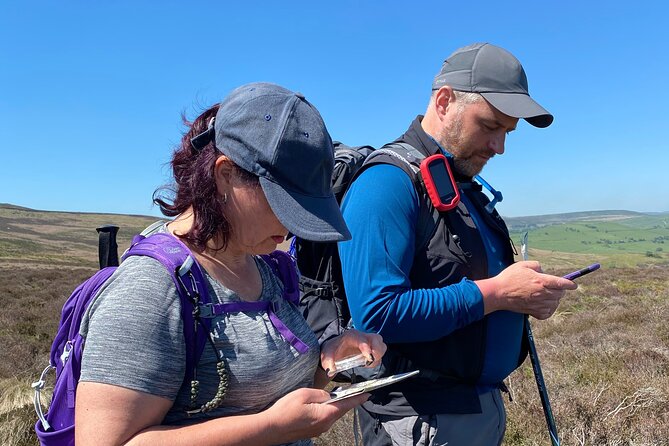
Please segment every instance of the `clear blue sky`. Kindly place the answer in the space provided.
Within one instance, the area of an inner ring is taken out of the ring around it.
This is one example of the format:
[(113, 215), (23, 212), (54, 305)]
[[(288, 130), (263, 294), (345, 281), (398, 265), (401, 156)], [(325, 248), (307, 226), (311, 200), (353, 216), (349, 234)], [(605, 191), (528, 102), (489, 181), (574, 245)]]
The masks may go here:
[(669, 211), (669, 148), (667, 143), (669, 90), (669, 7), (666, 1), (453, 2), (445, 1), (332, 1), (247, 2), (243, 1), (0, 1), (0, 202), (47, 210), (160, 215), (151, 202), (152, 190), (169, 180), (168, 160), (182, 130), (180, 112), (190, 116), (223, 98), (234, 87), (252, 81), (270, 81), (302, 92), (320, 110), (333, 137), (352, 145), (367, 143), (378, 146), (400, 135), (416, 115), (425, 111), (432, 79), (447, 56), (458, 47), (483, 40), (505, 47), (521, 60), (528, 75), (531, 94), (556, 117), (549, 129), (535, 129), (523, 121), (507, 141), (507, 153), (488, 164), (482, 175), (506, 197), (497, 209), (508, 217), (590, 210), (621, 209), (641, 211)]

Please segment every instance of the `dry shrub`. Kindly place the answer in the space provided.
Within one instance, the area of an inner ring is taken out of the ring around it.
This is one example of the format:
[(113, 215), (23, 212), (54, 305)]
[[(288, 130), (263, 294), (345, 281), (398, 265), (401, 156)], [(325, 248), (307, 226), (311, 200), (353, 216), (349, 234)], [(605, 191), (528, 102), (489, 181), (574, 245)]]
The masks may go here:
[(20, 446), (35, 445), (37, 441), (33, 428), (36, 417), (33, 407), (32, 396), (32, 392), (29, 387), (29, 383), (24, 380), (20, 380), (16, 378), (10, 378), (6, 379), (0, 379), (0, 438), (3, 439), (2, 445)]
[(14, 268), (2, 267), (0, 271), (0, 296), (2, 296), (2, 307), (0, 314), (0, 355), (4, 360), (0, 362), (0, 379), (16, 376), (35, 376), (48, 362), (48, 353), (57, 328), (63, 303), (77, 285), (96, 271), (92, 269), (62, 269)]
[[(604, 269), (580, 279), (580, 290), (568, 293), (555, 316), (545, 321), (532, 320), (543, 371), (563, 445), (669, 445), (669, 266), (649, 266), (635, 269)], [(30, 386), (44, 366), (59, 317), (62, 304), (74, 287), (92, 273), (93, 269), (4, 268), (0, 269), (0, 293), (3, 302), (0, 311), (0, 381), (0, 437), (4, 446), (20, 446), (37, 444), (32, 429), (35, 417), (31, 402), (32, 393)], [(504, 445), (550, 445), (542, 409), (529, 360), (507, 380), (514, 400), (507, 403), (508, 423)], [(354, 445), (352, 413), (351, 411), (316, 441), (317, 445)]]
[(22, 381), (17, 378), (8, 378), (0, 380), (0, 389), (2, 389), (2, 393), (0, 393), (0, 414), (6, 414), (27, 405), (32, 405), (32, 392), (26, 392), (26, 382)]
[(22, 446), (38, 444), (33, 429), (36, 417), (32, 401), (33, 393), (30, 384), (38, 379), (41, 372), (48, 363), (48, 355), (58, 324), (63, 303), (77, 285), (93, 273), (95, 269), (49, 269), (3, 266), (0, 270), (0, 296), (2, 296), (2, 306), (0, 310), (0, 357), (4, 359), (0, 363), (0, 436), (3, 446)]
[(38, 444), (36, 435), (34, 433), (33, 428), (36, 417), (32, 404), (29, 404), (8, 412), (0, 413), (0, 436), (3, 446), (33, 446)]
[[(355, 444), (354, 431), (354, 424), (353, 419), (355, 411), (351, 410), (343, 417), (336, 422), (330, 430), (314, 440), (314, 446), (350, 446)], [(359, 444), (362, 444), (362, 440), (359, 436)]]
[[(533, 321), (537, 346), (557, 425), (563, 445), (669, 445), (669, 352), (666, 341), (666, 322), (669, 317), (669, 267), (605, 270), (582, 279), (588, 293), (572, 292), (565, 298), (557, 315), (546, 321)], [(516, 398), (507, 407), (509, 418), (505, 445), (549, 444), (546, 424), (529, 361), (509, 378)]]

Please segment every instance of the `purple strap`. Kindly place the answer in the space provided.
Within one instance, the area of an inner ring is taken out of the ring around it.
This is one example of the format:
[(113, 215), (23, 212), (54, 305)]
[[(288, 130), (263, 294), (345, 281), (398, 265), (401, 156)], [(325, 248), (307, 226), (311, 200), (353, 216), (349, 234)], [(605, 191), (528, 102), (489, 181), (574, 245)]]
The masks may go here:
[(281, 281), (284, 288), (283, 295), (285, 299), (298, 306), (300, 297), (299, 290), (299, 279), (295, 263), (295, 259), (288, 253), (280, 250), (276, 250), (269, 254), (261, 256), (265, 262), (269, 264), (275, 274)]
[(281, 321), (271, 307), (268, 311), (268, 315), (271, 321), (274, 326), (281, 334), (287, 342), (288, 342), (301, 354), (307, 353), (309, 350), (309, 346), (302, 341)]
[(151, 257), (161, 262), (170, 272), (181, 301), (181, 313), (184, 329), (184, 337), (186, 345), (186, 372), (184, 378), (184, 383), (189, 383), (194, 378), (193, 372), (202, 354), (208, 339), (210, 328), (210, 321), (203, 319), (201, 321), (207, 330), (195, 330), (196, 322), (193, 313), (192, 303), (185, 292), (194, 294), (196, 288), (199, 292), (201, 304), (212, 303), (207, 291), (206, 280), (197, 262), (193, 261), (188, 271), (178, 278), (178, 272), (189, 258), (191, 253), (187, 246), (177, 238), (167, 233), (156, 233), (147, 237), (139, 234), (134, 237), (130, 249), (124, 254), (123, 259), (133, 255), (142, 255)]
[[(279, 332), (285, 340), (301, 354), (303, 354), (309, 351), (309, 346), (300, 339), (280, 320), (273, 305), (267, 301), (258, 301), (254, 302), (235, 302), (209, 305), (202, 309), (202, 317), (210, 317), (227, 313), (253, 311), (267, 311), (269, 317), (272, 324)], [(299, 303), (299, 282), (294, 259), (288, 253), (278, 250), (266, 255), (262, 255), (263, 260), (270, 266), (273, 272), (280, 280), (283, 285), (283, 298), (288, 301), (296, 305)]]
[(283, 338), (301, 354), (309, 352), (309, 346), (296, 336), (281, 320), (276, 313), (276, 310), (271, 302), (267, 301), (257, 301), (253, 302), (232, 302), (207, 305), (202, 308), (201, 317), (212, 317), (215, 315), (238, 312), (255, 312), (266, 311), (272, 324), (279, 332)]
[[(301, 354), (308, 352), (310, 348), (290, 330), (279, 318), (270, 302), (265, 301), (255, 302), (238, 302), (213, 304), (206, 301), (201, 307), (201, 317), (206, 319), (214, 315), (219, 315), (232, 312), (259, 311), (267, 311), (269, 317), (272, 324), (287, 342), (291, 345)], [(299, 305), (299, 280), (293, 257), (285, 252), (277, 250), (269, 254), (261, 256), (265, 262), (269, 264), (273, 272), (280, 280), (283, 285), (283, 298), (295, 305)], [(151, 245), (145, 242), (140, 250), (137, 244), (145, 238), (141, 235), (134, 238), (132, 244), (133, 254), (143, 254), (162, 259), (164, 264), (168, 264), (172, 260), (172, 271), (180, 267), (181, 260), (175, 261), (174, 250), (179, 250), (180, 246), (186, 253), (189, 250), (178, 239), (168, 234), (158, 233), (151, 236), (155, 240), (161, 238), (168, 239), (171, 243)], [(205, 283), (196, 261), (192, 269), (201, 283)], [(189, 310), (183, 315), (185, 323), (193, 320)], [(177, 245), (173, 244), (176, 239)]]

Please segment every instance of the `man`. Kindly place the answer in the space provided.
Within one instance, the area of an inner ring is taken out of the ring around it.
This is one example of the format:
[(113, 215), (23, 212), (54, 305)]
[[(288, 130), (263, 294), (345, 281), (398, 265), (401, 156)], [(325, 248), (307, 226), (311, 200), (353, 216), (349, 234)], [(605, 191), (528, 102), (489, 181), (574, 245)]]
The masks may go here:
[[(553, 314), (566, 290), (577, 288), (571, 281), (542, 273), (538, 262), (514, 262), (513, 250), (505, 224), (474, 178), (491, 158), (504, 153), (506, 134), (515, 130), (520, 117), (536, 127), (548, 127), (554, 118), (529, 96), (526, 75), (519, 61), (508, 51), (490, 44), (474, 44), (455, 51), (446, 61), (433, 83), (433, 90), (425, 116), (418, 116), (397, 142), (407, 143), (426, 156), (443, 153), (449, 159), (461, 198), (455, 209), (438, 213), (431, 206), (429, 197), (396, 162), (370, 165), (354, 181), (343, 202), (343, 213), (353, 239), (339, 245), (345, 289), (355, 328), (381, 334), (388, 346), (379, 377), (416, 369), (422, 370), (417, 377), (375, 391), (360, 413), (364, 445), (498, 445), (503, 439), (506, 418), (500, 389), (505, 389), (503, 380), (524, 361), (527, 353), (524, 329), (525, 313), (544, 320)], [(425, 208), (432, 217), (426, 243), (416, 235), (425, 232)]]

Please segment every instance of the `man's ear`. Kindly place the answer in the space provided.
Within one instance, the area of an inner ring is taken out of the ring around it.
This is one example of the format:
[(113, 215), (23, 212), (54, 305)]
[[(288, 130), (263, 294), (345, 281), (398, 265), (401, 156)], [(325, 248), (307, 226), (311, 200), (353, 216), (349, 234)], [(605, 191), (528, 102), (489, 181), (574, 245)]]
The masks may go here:
[(444, 117), (448, 111), (449, 107), (453, 107), (455, 102), (455, 95), (453, 89), (449, 86), (446, 85), (438, 89), (434, 94), (434, 104), (435, 110), (437, 114), (440, 118)]

